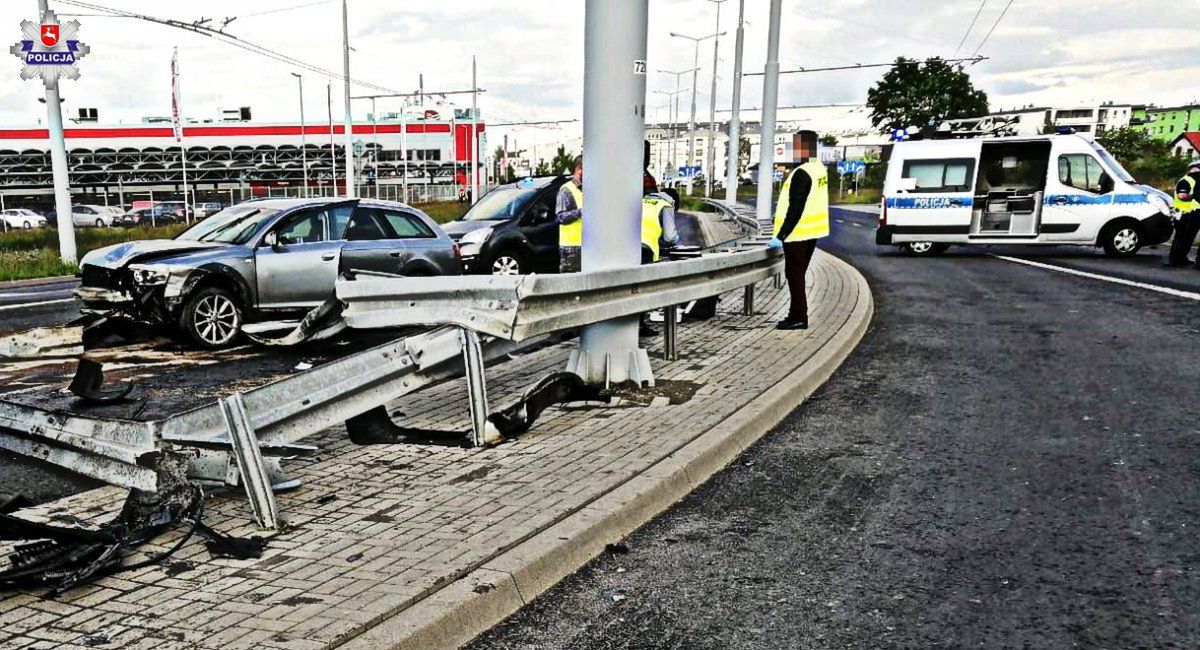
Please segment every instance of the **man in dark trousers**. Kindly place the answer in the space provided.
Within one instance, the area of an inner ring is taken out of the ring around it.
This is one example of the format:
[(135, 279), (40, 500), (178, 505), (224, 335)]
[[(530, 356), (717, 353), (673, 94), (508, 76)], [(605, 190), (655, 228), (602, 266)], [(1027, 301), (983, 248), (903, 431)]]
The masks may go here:
[(789, 175), (782, 186), (774, 218), (774, 238), (770, 245), (774, 247), (782, 246), (785, 260), (785, 272), (791, 296), (790, 310), (786, 318), (775, 326), (781, 330), (808, 329), (808, 310), (805, 283), (805, 276), (816, 247), (817, 240), (829, 235), (829, 202), (827, 169), (819, 160), (805, 159)]
[[(1175, 192), (1175, 208), (1180, 213), (1175, 223), (1174, 238), (1166, 266), (1171, 267), (1183, 267), (1189, 264), (1188, 256), (1200, 228), (1200, 160), (1195, 160), (1190, 163), (1186, 174), (1178, 181)], [(1198, 255), (1194, 265), (1200, 270), (1200, 255)]]

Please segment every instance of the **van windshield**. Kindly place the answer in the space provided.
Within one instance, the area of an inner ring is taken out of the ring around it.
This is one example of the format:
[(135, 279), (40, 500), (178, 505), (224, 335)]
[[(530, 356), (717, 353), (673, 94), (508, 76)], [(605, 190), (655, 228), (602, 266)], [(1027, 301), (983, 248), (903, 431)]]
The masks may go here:
[(1100, 145), (1093, 142), (1092, 145), (1095, 150), (1104, 163), (1117, 179), (1127, 183), (1136, 183), (1135, 179), (1125, 169), (1115, 158)]

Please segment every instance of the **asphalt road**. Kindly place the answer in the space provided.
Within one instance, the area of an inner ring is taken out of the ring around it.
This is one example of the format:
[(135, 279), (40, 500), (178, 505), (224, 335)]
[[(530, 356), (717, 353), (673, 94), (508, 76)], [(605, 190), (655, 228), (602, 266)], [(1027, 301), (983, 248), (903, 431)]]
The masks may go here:
[(29, 286), (13, 286), (7, 283), (0, 283), (0, 334), (10, 333), (34, 327), (64, 324), (77, 317), (79, 313), (71, 293), (78, 285), (78, 281), (74, 278)]
[(1200, 428), (1196, 407), (1200, 337), (1197, 300), (999, 260), (993, 252), (1200, 293), (1200, 271), (1161, 271), (1161, 251), (1119, 261), (1074, 249), (961, 250), (935, 260), (904, 257), (873, 245), (873, 216), (835, 209), (834, 235), (821, 246), (860, 268), (873, 287), (878, 312), (862, 345), (822, 389), (728, 468), (628, 539), (629, 553), (601, 556), (471, 646), (474, 650), (664, 648), (1192, 648), (1200, 646), (1200, 583), (1195, 529), (1200, 523)]

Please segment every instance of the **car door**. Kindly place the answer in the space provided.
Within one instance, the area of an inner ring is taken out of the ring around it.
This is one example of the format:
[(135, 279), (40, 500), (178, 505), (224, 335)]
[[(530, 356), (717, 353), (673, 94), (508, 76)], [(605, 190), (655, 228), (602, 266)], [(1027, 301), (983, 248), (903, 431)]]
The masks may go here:
[(260, 309), (303, 309), (317, 306), (332, 295), (339, 269), (342, 241), (336, 238), (341, 225), (348, 219), (352, 208), (346, 205), (333, 208), (319, 208), (306, 210), (296, 215), (285, 217), (255, 250), (256, 280)]
[(396, 244), (403, 245), (405, 262), (400, 271), (409, 274), (461, 274), (461, 263), (455, 254), (453, 245), (446, 237), (442, 236), (422, 217), (404, 210), (384, 208), (377, 211), (381, 218), (384, 226), (391, 234)]
[(359, 271), (369, 271), (394, 274), (400, 274), (412, 255), (405, 242), (393, 232), (381, 210), (368, 207), (357, 207), (345, 228), (341, 265), (342, 270)]
[(555, 218), (555, 203), (558, 189), (562, 184), (555, 184), (542, 191), (539, 195), (526, 209), (521, 218), (520, 227), (531, 247), (535, 271), (546, 273), (559, 271), (559, 226)]
[(1112, 212), (1113, 194), (1112, 182), (1095, 156), (1082, 152), (1064, 152), (1057, 154), (1055, 164), (1050, 166), (1042, 216), (1042, 240), (1069, 243), (1090, 243), (1095, 241), (1099, 230), (1108, 220)]
[(923, 241), (960, 241), (971, 231), (974, 200), (974, 190), (979, 151), (979, 145), (975, 143), (973, 152), (965, 150), (954, 155), (944, 156), (914, 157), (903, 161), (900, 184), (905, 190), (887, 198), (888, 220), (894, 226), (895, 239), (900, 242)]
[(80, 227), (95, 226), (95, 214), (93, 210), (86, 206), (77, 206), (72, 206), (72, 220), (74, 225)]

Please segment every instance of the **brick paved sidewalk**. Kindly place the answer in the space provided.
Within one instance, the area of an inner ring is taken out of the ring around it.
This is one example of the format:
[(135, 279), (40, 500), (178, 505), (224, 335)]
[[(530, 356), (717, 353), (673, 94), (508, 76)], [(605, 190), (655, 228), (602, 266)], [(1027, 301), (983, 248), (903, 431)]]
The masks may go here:
[[(51, 600), (34, 593), (7, 593), (0, 599), (0, 648), (265, 648), (298, 649), (377, 644), (380, 635), (397, 644), (419, 624), (405, 618), (407, 609), (439, 612), (464, 605), (456, 594), (485, 594), (510, 575), (492, 568), (512, 550), (547, 543), (547, 529), (586, 512), (596, 501), (635, 479), (676, 480), (647, 471), (733, 418), (754, 401), (802, 371), (823, 346), (855, 327), (861, 332), (870, 313), (870, 296), (859, 273), (823, 252), (815, 258), (810, 277), (813, 330), (781, 333), (772, 328), (786, 308), (786, 292), (765, 281), (758, 286), (758, 312), (743, 316), (741, 292), (725, 295), (715, 319), (679, 327), (680, 360), (662, 361), (661, 339), (647, 339), (658, 389), (611, 405), (584, 404), (549, 409), (526, 436), (487, 450), (394, 445), (359, 447), (349, 443), (343, 428), (331, 429), (307, 441), (322, 448), (318, 456), (284, 463), (287, 470), (304, 481), (301, 488), (278, 496), (290, 529), (273, 535), (261, 560), (214, 560), (196, 538), (165, 563), (110, 577)], [(564, 367), (572, 342), (545, 348), (488, 368), (488, 386), (493, 410), (505, 407), (538, 378)], [(394, 403), (407, 426), (468, 429), (465, 386), (461, 380), (432, 387)], [(124, 491), (108, 487), (21, 513), (29, 517), (70, 514), (101, 520), (117, 510)], [(234, 494), (209, 499), (205, 521), (219, 530), (241, 535), (256, 533), (244, 497)], [(173, 533), (142, 549), (162, 551), (179, 538)], [(471, 623), (487, 625), (509, 612), (496, 610)], [(473, 588), (447, 589), (467, 576)], [(521, 592), (517, 605), (537, 594)]]

